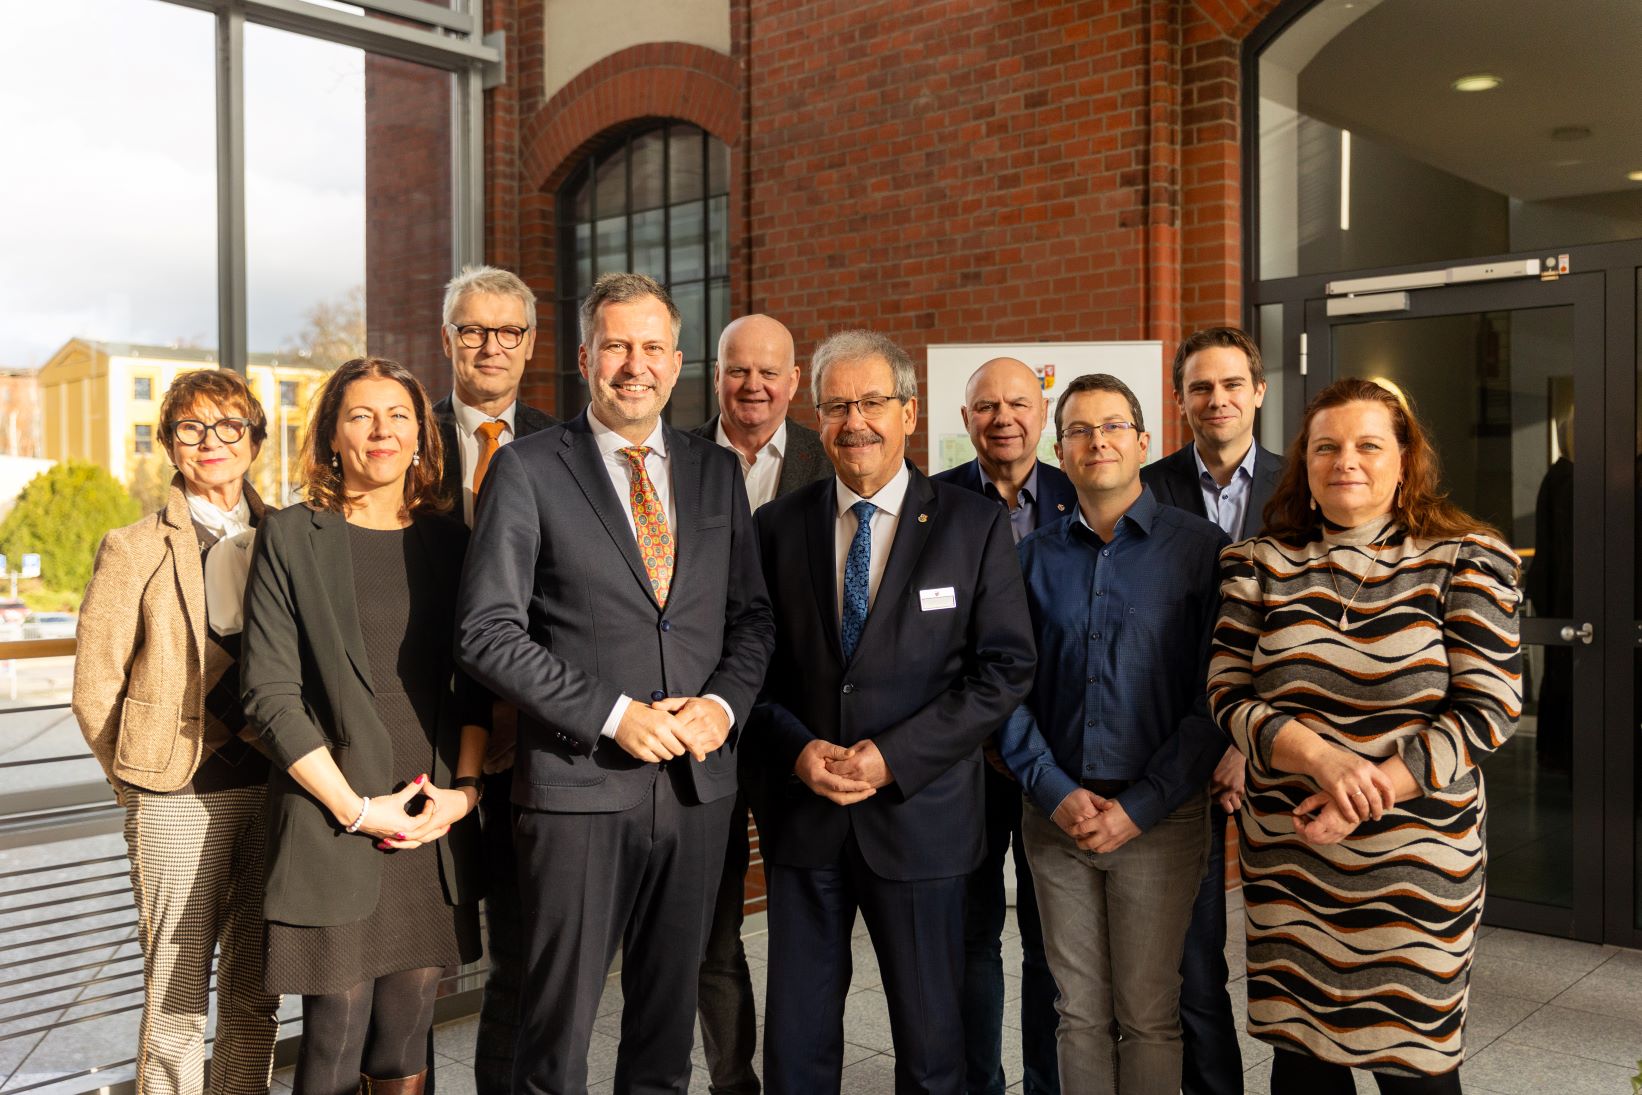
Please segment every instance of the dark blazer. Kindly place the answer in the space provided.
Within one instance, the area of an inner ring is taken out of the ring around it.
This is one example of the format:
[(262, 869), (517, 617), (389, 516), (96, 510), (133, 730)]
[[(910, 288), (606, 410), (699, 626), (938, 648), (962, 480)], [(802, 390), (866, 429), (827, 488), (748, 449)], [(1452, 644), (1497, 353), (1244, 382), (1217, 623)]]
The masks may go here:
[[(776, 492), (777, 499), (817, 479), (832, 478), (834, 472), (817, 432), (788, 418), (786, 422), (787, 430), (787, 442)], [(716, 444), (719, 416), (715, 415), (692, 432)]]
[[(452, 504), (455, 517), (460, 521), (463, 511), (463, 488), (467, 478), (462, 468), (452, 396), (447, 395), (434, 403), (432, 408), (442, 439), (444, 455), (441, 488), (441, 496)], [(520, 401), (516, 405), (514, 431), (516, 440), (557, 424), (559, 420)]]
[(666, 696), (715, 694), (727, 701), (739, 721), (731, 736), (704, 764), (684, 757), (699, 802), (734, 794), (739, 724), (750, 714), (769, 656), (774, 630), (740, 469), (733, 454), (699, 437), (664, 426), (677, 519), (675, 571), (665, 612), (657, 605), (631, 530), (584, 413), (573, 421), (517, 440), (499, 450), (490, 467), (459, 599), (458, 658), (476, 678), (520, 711), (512, 799), (531, 809), (570, 812), (612, 812), (630, 808), (647, 796), (659, 770), (600, 738), (601, 727), (621, 694), (643, 703)]
[[(362, 795), (392, 791), (416, 772), (392, 770), (389, 735), (377, 716), (354, 589), (346, 521), (340, 514), (299, 505), (268, 515), (259, 528), (248, 584), (240, 665), (242, 693), (248, 719), (275, 761), (268, 790), (269, 835), (265, 911), (267, 919), (302, 925), (336, 925), (358, 920), (375, 909), (383, 857), (368, 838), (343, 832), (328, 810), (293, 780), (285, 769), (316, 748), (327, 748), (352, 787)], [(448, 685), (440, 710), (431, 778), (436, 786), (448, 787), (458, 760), (462, 725), (489, 725), (489, 698), (456, 668), (453, 654), (446, 657), (439, 672)], [(469, 814), (436, 844), (447, 901), (457, 905), (480, 897), (476, 815)], [(412, 524), (438, 573), (456, 573), (462, 566), (467, 529), (442, 517), (418, 516)], [(441, 615), (454, 621), (456, 591), (447, 582), (420, 592), (438, 599)]]
[[(931, 481), (915, 468), (880, 587), (853, 658), (843, 659), (836, 602), (836, 480), (819, 481), (761, 508), (756, 516), (765, 576), (776, 618), (776, 648), (754, 724), (766, 786), (760, 824), (762, 853), (768, 862), (805, 868), (835, 865), (850, 831), (875, 874), (898, 882), (953, 877), (972, 871), (983, 855), (981, 743), (1001, 725), (1031, 687), (1036, 656), (1022, 580), (1004, 508), (974, 493)], [(850, 745), (870, 736), (883, 754), (895, 781), (864, 802), (841, 808), (815, 794), (791, 774), (799, 751), (814, 738)], [(923, 612), (920, 591), (952, 586), (958, 603), (954, 609)]]
[[(1141, 469), (1141, 478), (1162, 503), (1175, 506), (1200, 517), (1207, 517), (1192, 442), (1167, 456)], [(1263, 510), (1270, 499), (1282, 474), (1285, 462), (1283, 457), (1256, 444), (1256, 452), (1250, 496), (1241, 531), (1234, 539), (1246, 539), (1257, 535), (1263, 527)]]
[[(1035, 500), (1034, 528), (1040, 528), (1075, 510), (1077, 505), (1077, 498), (1075, 489), (1063, 471), (1040, 460), (1037, 464), (1038, 496)], [(977, 459), (935, 474), (931, 478), (937, 482), (948, 483), (978, 494), (984, 494), (986, 479)]]

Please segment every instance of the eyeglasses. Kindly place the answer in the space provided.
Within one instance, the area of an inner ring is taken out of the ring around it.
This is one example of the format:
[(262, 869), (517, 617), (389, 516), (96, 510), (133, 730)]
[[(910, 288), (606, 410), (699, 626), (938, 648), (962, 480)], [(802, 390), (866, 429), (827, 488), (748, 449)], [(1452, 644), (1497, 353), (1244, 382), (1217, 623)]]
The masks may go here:
[(494, 335), (499, 346), (503, 349), (512, 349), (517, 348), (530, 328), (513, 325), (490, 327), (474, 324), (455, 325), (447, 324), (447, 330), (451, 331), (462, 346), (472, 349), (482, 348), (486, 343), (490, 335)]
[(187, 419), (173, 423), (172, 432), (178, 442), (190, 446), (197, 445), (203, 442), (207, 433), (214, 433), (221, 443), (231, 445), (243, 439), (250, 423), (244, 418), (225, 418), (209, 425), (199, 420)]
[(863, 419), (874, 420), (881, 418), (886, 412), (890, 403), (898, 398), (893, 396), (869, 396), (854, 400), (829, 400), (817, 404), (817, 411), (820, 418), (830, 421), (841, 421), (847, 418), (851, 407), (857, 407)]
[(1138, 425), (1129, 421), (1109, 421), (1091, 425), (1075, 425), (1067, 427), (1060, 432), (1060, 440), (1064, 443), (1069, 441), (1085, 443), (1091, 440), (1098, 430), (1106, 439), (1114, 439), (1117, 434), (1126, 430), (1134, 430), (1138, 433)]

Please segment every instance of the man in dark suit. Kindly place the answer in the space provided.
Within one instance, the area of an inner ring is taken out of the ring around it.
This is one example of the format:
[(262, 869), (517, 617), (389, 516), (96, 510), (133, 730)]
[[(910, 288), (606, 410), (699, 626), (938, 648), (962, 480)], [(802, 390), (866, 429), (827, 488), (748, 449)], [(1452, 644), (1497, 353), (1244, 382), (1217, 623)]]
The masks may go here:
[[(440, 343), (452, 366), (452, 393), (432, 405), (443, 442), (443, 495), (471, 528), (477, 492), (498, 447), (556, 424), (557, 420), (517, 400), (520, 380), (535, 347), (535, 294), (513, 273), (490, 266), (466, 267), (445, 286)], [(514, 710), (502, 703), (496, 712), (484, 764), (484, 790), (479, 807), (486, 888), (486, 950), (489, 963), (475, 1043), (474, 1073), (478, 1095), (505, 1095), (510, 1091), (517, 1026), (520, 958), (519, 917), (509, 803), (514, 745)]]
[[(985, 793), (986, 858), (968, 880), (965, 937), (966, 962), (962, 1000), (968, 1095), (1003, 1095), (1007, 1084), (1002, 1065), (1004, 989), (1001, 937), (1007, 912), (1003, 867), (1013, 841), (1017, 916), (1022, 951), (1020, 1017), (1025, 1095), (1057, 1095), (1055, 984), (1046, 959), (1031, 872), (1021, 844), (1021, 789), (989, 741), (986, 746)], [(1018, 359), (1003, 357), (986, 361), (968, 380), (961, 415), (977, 454), (976, 459), (932, 477), (982, 494), (1007, 509), (1014, 541), (1070, 512), (1077, 504), (1075, 488), (1060, 469), (1037, 460), (1038, 444), (1046, 422), (1047, 404), (1038, 374)]]
[[(1215, 522), (1235, 541), (1259, 534), (1263, 511), (1283, 471), (1283, 458), (1254, 441), (1255, 415), (1268, 390), (1259, 351), (1245, 331), (1217, 326), (1194, 333), (1179, 345), (1172, 365), (1173, 394), (1194, 438), (1174, 453), (1142, 469), (1141, 478), (1159, 500)], [(1242, 1062), (1227, 988), (1228, 970), (1225, 961), (1225, 832), (1228, 816), (1240, 807), (1244, 784), (1245, 757), (1229, 745), (1213, 776), (1210, 789), (1220, 809), (1211, 809), (1211, 851), (1195, 906), (1182, 963), (1181, 1021), (1184, 1051), (1183, 1095), (1227, 1095), (1241, 1091)]]
[(810, 1095), (839, 1089), (843, 1046), (842, 1018), (851, 970), (851, 933), (858, 908), (865, 917), (883, 978), (895, 1051), (896, 1090), (954, 1095), (964, 1089), (964, 1051), (960, 1006), (965, 881), (984, 856), (981, 742), (1004, 721), (1028, 689), (1035, 657), (1006, 511), (974, 493), (932, 482), (905, 460), (905, 442), (917, 419), (915, 368), (906, 353), (882, 334), (849, 330), (827, 339), (815, 352), (811, 384), (835, 478), (812, 484), (762, 508), (756, 516), (764, 570), (776, 617), (777, 647), (754, 724), (765, 787), (759, 820), (769, 891), (770, 948), (763, 1079), (771, 1095)]
[[(817, 479), (830, 478), (833, 472), (817, 433), (785, 416), (800, 379), (791, 333), (774, 318), (754, 314), (737, 319), (725, 327), (719, 341), (715, 380), (720, 412), (694, 432), (737, 454), (752, 510)], [(724, 867), (699, 980), (699, 1013), (711, 1095), (758, 1095), (761, 1086), (753, 1066), (757, 1026), (751, 978), (741, 937), (744, 914), (744, 889), (750, 854), (745, 796), (738, 794), (730, 825)]]
[(499, 449), (487, 476), (459, 601), (458, 640), (461, 661), (474, 676), (519, 709), (519, 733), (512, 791), (526, 956), (513, 1090), (518, 1095), (584, 1093), (589, 1045), (607, 970), (620, 947), (624, 1001), (615, 1078), (616, 1093), (685, 1093), (690, 1082), (697, 981), (736, 788), (736, 728), (751, 710), (770, 652), (773, 629), (742, 479), (731, 453), (659, 420), (683, 364), (677, 345), (681, 315), (661, 285), (643, 275), (605, 274), (581, 305), (579, 365), (592, 399), (582, 416)]

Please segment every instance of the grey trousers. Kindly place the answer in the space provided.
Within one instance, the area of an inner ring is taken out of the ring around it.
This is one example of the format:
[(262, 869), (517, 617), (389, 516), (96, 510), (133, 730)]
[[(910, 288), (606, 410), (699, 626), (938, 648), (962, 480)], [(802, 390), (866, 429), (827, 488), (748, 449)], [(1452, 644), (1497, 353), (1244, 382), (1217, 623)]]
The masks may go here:
[(1179, 1022), (1180, 970), (1184, 942), (1207, 853), (1208, 797), (1203, 793), (1113, 853), (1087, 853), (1029, 801), (1022, 814), (1023, 839), (1036, 884), (1046, 955), (1058, 989), (1057, 1041), (1061, 1090), (1082, 1095), (1179, 1095), (1183, 1049)]
[(280, 997), (263, 989), (264, 785), (199, 794), (160, 794), (127, 788), (125, 829), (144, 965), (144, 997), (136, 1065), (138, 1095), (200, 1095), (204, 1085), (204, 1042), (213, 954), (216, 950), (217, 1020), (210, 1079), (212, 1095), (255, 1095), (269, 1090)]

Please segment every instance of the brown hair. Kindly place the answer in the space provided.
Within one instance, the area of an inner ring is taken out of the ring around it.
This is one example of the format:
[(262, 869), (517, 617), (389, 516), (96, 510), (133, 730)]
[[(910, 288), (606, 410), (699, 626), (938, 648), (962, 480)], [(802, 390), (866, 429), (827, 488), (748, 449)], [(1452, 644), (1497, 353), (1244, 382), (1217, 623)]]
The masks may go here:
[(620, 272), (611, 272), (598, 276), (588, 295), (581, 303), (578, 313), (580, 343), (586, 347), (591, 338), (599, 309), (606, 303), (619, 304), (629, 303), (651, 297), (661, 302), (667, 310), (676, 350), (682, 323), (682, 314), (669, 293), (659, 282), (644, 274)]
[(1172, 369), (1173, 390), (1177, 393), (1183, 392), (1185, 366), (1190, 357), (1203, 350), (1216, 347), (1240, 350), (1246, 357), (1252, 382), (1257, 387), (1266, 384), (1264, 367), (1259, 349), (1247, 333), (1237, 327), (1221, 326), (1196, 331), (1181, 342), (1173, 358)]
[(1058, 439), (1062, 431), (1063, 409), (1071, 396), (1082, 392), (1097, 391), (1119, 394), (1127, 401), (1137, 435), (1146, 431), (1139, 401), (1132, 390), (1121, 380), (1109, 373), (1082, 374), (1072, 380), (1057, 398), (1054, 409), (1056, 434)]
[(175, 442), (175, 424), (192, 413), (203, 403), (212, 403), (222, 412), (245, 419), (254, 448), (259, 448), (267, 437), (266, 411), (252, 393), (244, 377), (236, 371), (225, 369), (202, 369), (185, 372), (177, 375), (163, 397), (159, 411), (159, 439), (162, 446), (169, 454)]
[(345, 514), (351, 500), (345, 495), (342, 476), (332, 463), (336, 455), (332, 442), (346, 389), (355, 381), (365, 379), (386, 379), (400, 382), (409, 396), (417, 418), (419, 462), (413, 462), (405, 477), (403, 517), (426, 512), (444, 512), (451, 505), (441, 492), (443, 453), (441, 434), (434, 421), (430, 400), (419, 381), (399, 363), (384, 358), (362, 357), (346, 361), (327, 377), (319, 392), (301, 446), (302, 485), (307, 500), (312, 507)]
[(1355, 402), (1378, 403), (1387, 409), (1402, 456), (1402, 478), (1391, 510), (1393, 518), (1409, 535), (1422, 539), (1439, 539), (1475, 534), (1499, 535), (1493, 529), (1452, 503), (1441, 487), (1438, 456), (1423, 425), (1401, 396), (1378, 384), (1362, 378), (1346, 378), (1334, 382), (1313, 398), (1306, 408), (1300, 430), (1290, 444), (1282, 477), (1264, 511), (1264, 534), (1285, 543), (1302, 544), (1321, 538), (1323, 514), (1313, 507), (1306, 459), (1312, 422), (1320, 412)]

